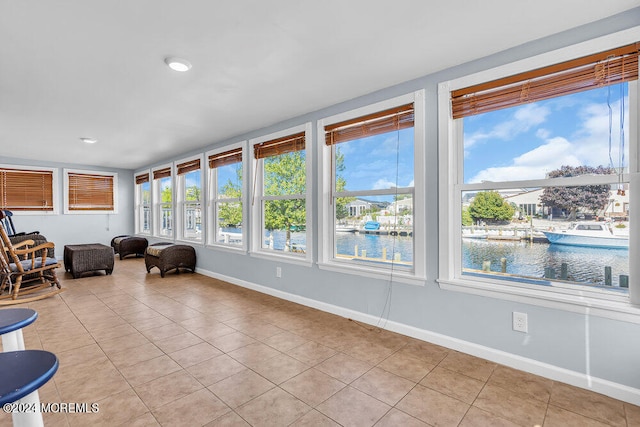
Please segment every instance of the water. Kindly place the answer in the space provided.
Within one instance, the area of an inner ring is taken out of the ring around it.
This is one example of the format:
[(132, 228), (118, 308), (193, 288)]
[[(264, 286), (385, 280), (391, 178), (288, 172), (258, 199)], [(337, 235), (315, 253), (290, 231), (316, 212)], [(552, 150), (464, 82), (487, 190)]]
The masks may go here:
[(583, 283), (597, 285), (604, 285), (604, 266), (612, 266), (612, 278), (613, 286), (618, 286), (620, 274), (629, 275), (629, 261), (628, 250), (622, 249), (609, 249), (555, 245), (542, 243), (514, 242), (491, 242), (484, 240), (463, 239), (462, 246), (462, 258), (463, 268), (481, 270), (483, 261), (491, 261), (491, 271), (501, 272), (501, 258), (507, 258), (507, 273), (532, 278), (543, 278), (545, 267), (551, 267), (555, 269), (557, 278), (559, 277), (562, 263), (566, 263), (568, 267), (568, 280)]

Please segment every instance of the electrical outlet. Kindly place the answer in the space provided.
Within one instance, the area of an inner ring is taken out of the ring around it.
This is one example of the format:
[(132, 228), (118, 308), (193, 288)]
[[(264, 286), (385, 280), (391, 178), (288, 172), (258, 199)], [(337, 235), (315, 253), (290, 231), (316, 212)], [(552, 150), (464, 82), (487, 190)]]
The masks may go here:
[(513, 330), (516, 331), (527, 333), (528, 331), (528, 323), (527, 314), (525, 313), (513, 312)]
[(281, 267), (276, 267), (276, 277), (281, 279), (282, 275)]

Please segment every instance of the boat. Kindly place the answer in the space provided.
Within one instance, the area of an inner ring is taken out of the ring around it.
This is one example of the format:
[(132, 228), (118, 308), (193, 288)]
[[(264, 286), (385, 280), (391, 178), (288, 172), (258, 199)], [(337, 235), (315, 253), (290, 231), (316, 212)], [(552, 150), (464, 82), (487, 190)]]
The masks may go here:
[(556, 230), (542, 231), (551, 244), (603, 248), (616, 248), (627, 249), (629, 246), (629, 240), (628, 236), (614, 234), (609, 224), (602, 222), (578, 222), (572, 224), (567, 230)]
[(343, 224), (337, 224), (335, 228), (336, 233), (337, 232), (348, 233), (356, 232), (357, 230), (357, 228), (356, 227)]
[(379, 230), (380, 228), (380, 223), (376, 221), (367, 221), (364, 226), (364, 229), (367, 230), (371, 231), (374, 230)]

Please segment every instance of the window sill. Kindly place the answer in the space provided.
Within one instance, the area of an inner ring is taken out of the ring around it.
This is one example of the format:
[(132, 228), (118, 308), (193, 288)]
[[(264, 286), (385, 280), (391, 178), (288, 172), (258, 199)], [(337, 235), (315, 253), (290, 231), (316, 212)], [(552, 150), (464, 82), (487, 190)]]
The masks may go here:
[(204, 246), (208, 249), (217, 250), (238, 254), (238, 253), (242, 254), (246, 254), (247, 252), (245, 248), (240, 245), (234, 246), (230, 245), (218, 244), (207, 244)]
[(314, 264), (310, 260), (305, 257), (298, 256), (294, 255), (287, 255), (278, 253), (256, 252), (249, 252), (250, 256), (258, 258), (266, 259), (274, 261), (275, 260), (288, 263), (310, 267)]
[(441, 289), (466, 293), (493, 298), (556, 309), (633, 323), (640, 324), (640, 307), (631, 304), (627, 297), (615, 296), (608, 299), (598, 298), (592, 294), (582, 293), (562, 293), (553, 287), (537, 289), (511, 286), (493, 281), (457, 279), (437, 279)]
[(397, 282), (415, 285), (424, 286), (426, 278), (421, 278), (406, 272), (395, 270), (379, 270), (353, 265), (347, 265), (340, 263), (325, 262), (321, 263), (317, 263), (320, 269), (325, 270), (349, 274), (372, 278), (381, 280)]

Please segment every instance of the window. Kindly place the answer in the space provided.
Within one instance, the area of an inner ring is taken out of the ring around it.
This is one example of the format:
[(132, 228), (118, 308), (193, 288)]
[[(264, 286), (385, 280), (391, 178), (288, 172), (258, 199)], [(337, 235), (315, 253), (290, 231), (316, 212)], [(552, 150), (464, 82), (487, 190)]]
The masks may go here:
[(279, 133), (251, 141), (254, 163), (254, 192), (251, 199), (253, 214), (253, 241), (252, 248), (254, 253), (279, 254), (307, 261), (311, 261), (311, 234), (307, 226), (310, 222), (310, 196), (308, 190), (311, 186), (309, 182), (310, 163), (306, 143), (310, 134), (310, 123)]
[(152, 226), (151, 195), (150, 175), (148, 171), (146, 172), (135, 175), (136, 189), (136, 219), (135, 225), (136, 233), (141, 234), (151, 234)]
[(199, 241), (203, 241), (202, 234), (202, 216), (201, 203), (202, 181), (201, 158), (197, 157), (179, 162), (176, 166), (177, 175), (178, 219), (180, 226), (180, 238), (186, 240)]
[(321, 120), (318, 126), (321, 144), (323, 182), (322, 197), (322, 255), (324, 267), (345, 268), (362, 272), (388, 275), (391, 271), (399, 279), (424, 278), (424, 236), (423, 232), (424, 214), (422, 207), (423, 183), (423, 128), (423, 92), (416, 93)]
[(171, 172), (171, 166), (165, 166), (153, 171), (154, 186), (152, 199), (154, 203), (154, 213), (155, 235), (162, 237), (173, 238), (173, 190)]
[[(626, 221), (629, 207), (638, 203), (638, 157), (636, 122), (630, 119), (630, 111), (638, 108), (638, 47), (636, 43), (612, 49), (603, 39), (581, 47), (584, 56), (558, 61), (558, 52), (523, 62), (518, 74), (499, 75), (501, 68), (440, 85), (440, 165), (446, 166), (440, 176), (440, 284), (445, 288), (512, 298), (535, 298), (537, 303), (549, 305), (551, 301), (590, 306), (592, 311), (609, 310), (629, 301), (631, 278), (637, 277), (629, 260), (629, 248), (639, 236), (634, 221)], [(567, 49), (564, 54), (575, 55), (576, 50)], [(508, 69), (513, 70), (519, 67), (513, 63)], [(596, 51), (596, 44), (605, 47)]]
[(54, 212), (55, 169), (41, 168), (30, 168), (19, 166), (0, 166), (0, 208), (15, 211), (44, 213), (49, 212)]
[(104, 213), (117, 213), (117, 173), (70, 170), (65, 169), (65, 213), (83, 213), (87, 214)]
[(244, 176), (243, 151), (242, 144), (236, 144), (225, 147), (220, 151), (215, 151), (208, 153), (210, 201), (210, 223), (208, 240), (210, 243), (239, 248), (245, 248), (244, 217), (243, 211), (244, 207), (243, 197), (245, 193), (244, 184)]

